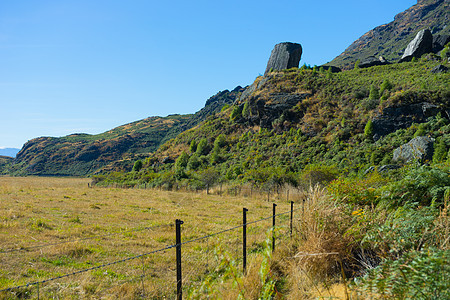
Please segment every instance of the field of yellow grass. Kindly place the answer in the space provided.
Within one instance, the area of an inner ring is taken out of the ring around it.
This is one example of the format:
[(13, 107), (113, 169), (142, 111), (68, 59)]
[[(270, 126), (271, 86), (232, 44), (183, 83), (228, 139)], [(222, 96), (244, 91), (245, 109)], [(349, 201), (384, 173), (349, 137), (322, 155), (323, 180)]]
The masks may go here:
[[(0, 298), (7, 299), (21, 298), (60, 299), (106, 299), (173, 298), (176, 290), (175, 259), (175, 248), (137, 257), (175, 244), (175, 219), (182, 219), (182, 241), (188, 241), (242, 224), (242, 207), (248, 208), (247, 221), (250, 222), (270, 217), (272, 213), (272, 202), (266, 202), (267, 197), (262, 195), (243, 196), (211, 195), (200, 193), (173, 192), (145, 189), (92, 188), (88, 186), (91, 180), (79, 178), (0, 177), (0, 290), (32, 283), (26, 287), (0, 292)], [(230, 231), (183, 245), (183, 287), (192, 288), (219, 265), (223, 253), (239, 262), (242, 255), (242, 228)], [(247, 228), (249, 253), (255, 252), (263, 246), (272, 223), (272, 218), (251, 225)], [(289, 248), (289, 213), (277, 217), (279, 251)], [(290, 211), (290, 202), (281, 195), (276, 200), (278, 213)], [(299, 208), (301, 195), (292, 193), (289, 200), (295, 200), (295, 208)], [(300, 212), (296, 211), (295, 217), (298, 221)]]

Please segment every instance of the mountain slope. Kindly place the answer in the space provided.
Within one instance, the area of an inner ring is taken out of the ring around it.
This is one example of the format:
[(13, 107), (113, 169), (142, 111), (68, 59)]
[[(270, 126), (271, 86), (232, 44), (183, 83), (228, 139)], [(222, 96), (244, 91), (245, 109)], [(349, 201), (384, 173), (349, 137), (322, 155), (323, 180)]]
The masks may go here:
[(203, 173), (213, 169), (218, 180), (267, 183), (274, 174), (287, 178), (290, 174), (303, 172), (309, 165), (319, 164), (333, 166), (344, 172), (364, 170), (371, 166), (391, 164), (394, 149), (409, 141), (418, 129), (418, 123), (428, 123), (430, 117), (435, 118), (425, 133), (437, 139), (444, 138), (447, 151), (450, 146), (449, 133), (450, 74), (446, 73), (435, 74), (430, 71), (440, 63), (431, 58), (424, 57), (420, 61), (351, 70), (335, 74), (307, 69), (293, 69), (270, 73), (264, 77), (258, 77), (233, 106), (167, 142), (145, 160), (144, 168), (138, 173), (132, 172), (115, 179), (117, 174), (107, 180), (127, 182), (132, 185), (143, 183), (169, 187), (176, 183), (190, 187), (198, 186)]
[(352, 67), (358, 59), (362, 60), (370, 56), (383, 56), (389, 61), (395, 62), (399, 60), (409, 42), (412, 41), (419, 30), (428, 28), (432, 30), (433, 36), (450, 34), (450, 17), (449, 13), (450, 9), (450, 5), (448, 0), (419, 0), (417, 4), (395, 16), (394, 21), (377, 27), (371, 30), (354, 42), (342, 53), (328, 64), (348, 69)]
[(165, 117), (152, 117), (124, 125), (98, 135), (74, 134), (60, 138), (48, 137), (42, 137), (31, 140), (26, 143), (17, 155), (13, 163), (4, 173), (16, 175), (55, 175), (82, 176), (94, 173), (104, 168), (110, 171), (119, 170), (130, 170), (134, 161), (140, 157), (144, 157), (158, 148), (160, 144), (176, 136), (181, 132), (194, 126), (212, 114), (220, 110), (225, 104), (232, 104), (242, 90), (241, 86), (231, 91), (223, 91), (210, 98), (200, 111), (192, 115), (172, 115)]

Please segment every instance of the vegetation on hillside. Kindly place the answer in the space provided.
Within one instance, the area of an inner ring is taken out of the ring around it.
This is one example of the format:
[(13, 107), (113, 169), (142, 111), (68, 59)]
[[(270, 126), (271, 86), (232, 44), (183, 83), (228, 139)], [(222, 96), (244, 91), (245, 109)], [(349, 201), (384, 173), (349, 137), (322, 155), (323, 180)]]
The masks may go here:
[[(294, 293), (291, 299), (309, 299), (314, 293), (301, 284), (307, 282), (319, 291), (336, 282), (352, 278), (349, 289), (363, 297), (409, 299), (447, 298), (449, 289), (446, 278), (450, 275), (448, 233), (448, 201), (450, 197), (450, 122), (447, 115), (439, 113), (419, 123), (413, 123), (375, 139), (373, 120), (384, 113), (385, 109), (427, 102), (446, 111), (450, 98), (450, 76), (446, 73), (434, 74), (429, 71), (441, 60), (433, 55), (428, 55), (414, 62), (352, 70), (336, 74), (306, 67), (272, 73), (268, 77), (256, 79), (253, 91), (245, 95), (233, 105), (194, 128), (183, 133), (160, 147), (157, 152), (144, 160), (141, 168), (127, 173), (114, 173), (95, 177), (93, 181), (100, 185), (173, 189), (209, 190), (215, 186), (225, 186), (224, 191), (232, 192), (246, 187), (266, 194), (268, 199), (284, 192), (287, 187), (305, 190), (317, 183), (326, 188), (322, 193), (310, 221), (304, 230), (305, 234), (291, 250), (298, 253), (297, 260), (280, 267), (284, 260), (272, 261), (272, 278), (273, 282), (272, 295)], [(393, 150), (417, 136), (427, 136), (435, 139), (434, 157), (424, 165), (414, 162), (391, 171), (377, 172), (381, 166), (393, 164)], [(279, 113), (275, 110), (279, 96), (300, 95), (302, 100)], [(286, 287), (282, 284), (295, 269), (302, 270)], [(261, 293), (264, 284), (258, 288)]]

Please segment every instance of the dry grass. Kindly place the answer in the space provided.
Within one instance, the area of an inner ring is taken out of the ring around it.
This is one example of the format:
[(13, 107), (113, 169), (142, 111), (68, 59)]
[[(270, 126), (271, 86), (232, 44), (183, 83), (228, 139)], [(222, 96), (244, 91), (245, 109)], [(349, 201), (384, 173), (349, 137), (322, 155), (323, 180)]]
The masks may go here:
[(343, 234), (349, 224), (339, 206), (329, 199), (324, 189), (317, 186), (308, 190), (308, 198), (302, 218), (299, 222), (299, 231), (301, 237), (294, 256), (288, 261), (286, 261), (284, 266), (287, 270), (290, 289), (288, 299), (346, 299), (351, 296), (347, 288), (345, 274), (342, 263), (351, 260), (351, 240)]
[[(13, 251), (0, 254), (0, 289), (47, 279), (146, 253), (174, 244), (175, 236), (174, 222), (176, 218), (183, 220), (182, 241), (190, 240), (242, 224), (242, 207), (250, 209), (247, 216), (249, 222), (270, 216), (272, 212), (272, 204), (255, 195), (251, 197), (238, 197), (137, 189), (88, 188), (89, 179), (59, 178), (42, 178), (32, 177), (22, 178), (0, 177), (0, 252)], [(39, 286), (40, 299), (59, 298), (111, 299), (116, 298), (125, 299), (173, 297), (175, 289), (175, 252), (173, 248), (163, 252), (156, 253), (144, 257), (51, 281)], [(200, 281), (219, 262), (213, 251), (218, 245), (225, 246), (230, 255), (237, 258), (241, 256), (241, 241), (242, 229), (233, 231), (183, 246), (183, 279), (186, 286)], [(271, 225), (271, 220), (267, 220), (248, 227), (248, 244), (250, 249), (259, 247), (266, 237), (266, 231)], [(17, 297), (28, 293), (31, 298), (37, 298), (37, 286), (33, 285), (21, 290), (0, 294), (0, 298)], [(277, 212), (289, 211), (291, 205), (285, 200), (278, 200)], [(284, 227), (284, 233), (289, 223), (289, 214), (278, 218), (277, 222)], [(137, 231), (128, 230), (156, 226), (152, 229)]]

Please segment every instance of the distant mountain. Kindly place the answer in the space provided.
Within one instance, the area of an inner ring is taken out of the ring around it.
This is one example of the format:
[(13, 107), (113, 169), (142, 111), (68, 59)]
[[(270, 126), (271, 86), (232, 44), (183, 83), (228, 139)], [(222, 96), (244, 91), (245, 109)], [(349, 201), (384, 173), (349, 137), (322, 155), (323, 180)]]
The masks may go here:
[(0, 148), (0, 156), (4, 156), (15, 157), (16, 155), (20, 150), (21, 149), (13, 148)]
[(328, 64), (346, 69), (352, 68), (357, 60), (362, 60), (370, 56), (384, 56), (388, 61), (395, 62), (399, 60), (408, 44), (421, 29), (430, 29), (434, 37), (441, 36), (445, 36), (450, 34), (450, 14), (450, 0), (419, 0), (417, 4), (395, 16), (394, 21), (377, 27), (371, 30), (354, 42), (342, 53)]
[(240, 86), (231, 91), (225, 90), (210, 98), (206, 103), (205, 107), (195, 114), (183, 115), (172, 115), (165, 117), (152, 117), (120, 126), (104, 133), (96, 135), (82, 134), (74, 134), (59, 138), (51, 137), (41, 137), (28, 141), (18, 153), (15, 160), (0, 165), (0, 173), (6, 173), (14, 175), (37, 175), (82, 176), (95, 173), (104, 170), (112, 171), (121, 170), (130, 170), (135, 160), (145, 157), (156, 150), (162, 143), (195, 126), (202, 121), (220, 111), (224, 105), (233, 103), (243, 90)]

